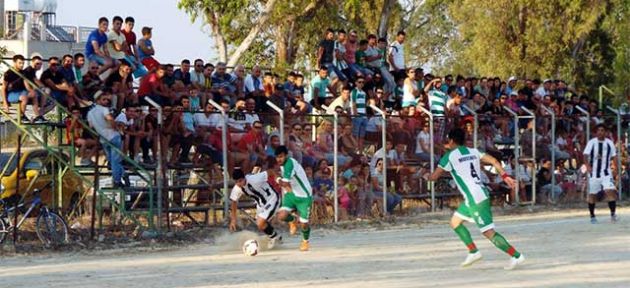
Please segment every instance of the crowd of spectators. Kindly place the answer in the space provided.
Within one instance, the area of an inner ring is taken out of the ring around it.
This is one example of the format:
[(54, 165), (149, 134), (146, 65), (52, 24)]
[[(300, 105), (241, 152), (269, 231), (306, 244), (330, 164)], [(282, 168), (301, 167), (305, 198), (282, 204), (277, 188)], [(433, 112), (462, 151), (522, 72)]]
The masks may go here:
[[(84, 53), (48, 58), (48, 67), (38, 79), (35, 73), (42, 68), (42, 58), (31, 56), (30, 66), (24, 69), (24, 56), (14, 56), (15, 68), (4, 74), (3, 104), (20, 102), (20, 109), (31, 103), (37, 116), (32, 122), (45, 122), (46, 93), (37, 93), (36, 88), (47, 89), (52, 97), (71, 112), (67, 119), (67, 138), (78, 147), (81, 165), (93, 165), (93, 157), (103, 148), (113, 172), (114, 185), (126, 185), (121, 178), (124, 171), (122, 157), (102, 142), (108, 141), (139, 163), (151, 166), (159, 156), (173, 167), (187, 162), (196, 165), (222, 165), (222, 133), (224, 119), (211, 102), (215, 102), (228, 112), (227, 132), (228, 168), (240, 167), (246, 172), (257, 166), (274, 169), (273, 152), (283, 141), (288, 146), (292, 157), (302, 163), (312, 182), (316, 203), (327, 206), (338, 200), (346, 215), (362, 217), (370, 215), (386, 189), (387, 210), (392, 211), (400, 204), (404, 195), (427, 193), (421, 179), (429, 171), (432, 154), (434, 166), (443, 152), (442, 144), (447, 130), (458, 125), (468, 130), (468, 144), (503, 160), (509, 173), (521, 175), (521, 199), (531, 199), (531, 178), (537, 177), (542, 193), (559, 195), (577, 191), (581, 183), (560, 176), (555, 188), (549, 185), (551, 177), (568, 173), (578, 174), (583, 146), (586, 141), (585, 124), (588, 120), (595, 124), (607, 121), (595, 100), (581, 94), (562, 80), (550, 80), (486, 77), (443, 76), (433, 75), (407, 63), (404, 52), (405, 32), (399, 31), (392, 42), (371, 34), (360, 40), (357, 31), (327, 30), (317, 49), (316, 57), (317, 71), (311, 74), (292, 71), (280, 76), (255, 65), (247, 70), (241, 65), (227, 68), (225, 63), (208, 63), (201, 59), (183, 60), (177, 65), (159, 63), (151, 38), (153, 29), (143, 26), (139, 40), (134, 33), (134, 19), (115, 16), (110, 26), (107, 18), (99, 18), (99, 27), (90, 34)], [(336, 157), (339, 167), (339, 200), (332, 199), (333, 175), (332, 164)], [(521, 156), (531, 161), (515, 161), (513, 152), (516, 125), (520, 128)], [(268, 105), (269, 101), (284, 111), (284, 139), (280, 138), (278, 113)], [(536, 113), (536, 123), (530, 120), (515, 121), (507, 109), (519, 114)], [(504, 189), (490, 170), (482, 178), (494, 189)], [(545, 107), (557, 115), (555, 143), (551, 141), (551, 119)], [(386, 111), (387, 145), (381, 145), (383, 120), (378, 110)], [(338, 154), (334, 153), (334, 113), (338, 115)], [(472, 112), (479, 114), (478, 143), (473, 143), (474, 126)], [(158, 110), (149, 104), (148, 98), (163, 108), (163, 123), (158, 127)], [(388, 189), (382, 188), (383, 160), (387, 163)], [(100, 135), (89, 134), (84, 126), (87, 121)], [(426, 110), (432, 114), (434, 131), (430, 130)], [(555, 150), (556, 167), (550, 167), (551, 150)], [(578, 107), (590, 112), (592, 119), (585, 119)], [(536, 142), (536, 158), (532, 157), (532, 138)], [(514, 191), (509, 191), (509, 201), (515, 199)], [(23, 82), (17, 72), (21, 72), (28, 80)], [(134, 79), (140, 84), (134, 89)], [(159, 145), (163, 155), (157, 155)], [(24, 116), (23, 122), (32, 121)]]

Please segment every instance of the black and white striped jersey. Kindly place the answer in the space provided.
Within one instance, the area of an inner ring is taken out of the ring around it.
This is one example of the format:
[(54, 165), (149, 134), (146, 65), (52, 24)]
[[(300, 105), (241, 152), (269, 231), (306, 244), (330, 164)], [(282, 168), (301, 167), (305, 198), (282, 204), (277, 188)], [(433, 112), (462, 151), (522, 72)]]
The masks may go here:
[(613, 157), (617, 156), (615, 146), (612, 140), (607, 138), (603, 140), (599, 140), (598, 138), (594, 138), (589, 140), (586, 146), (583, 154), (585, 155), (588, 162), (592, 168), (591, 177), (596, 178), (600, 178), (605, 177), (612, 176), (611, 167)]
[(252, 198), (257, 204), (257, 206), (261, 207), (265, 207), (268, 203), (272, 203), (278, 200), (278, 194), (274, 188), (268, 182), (268, 174), (267, 171), (255, 174), (249, 174), (245, 176), (246, 182), (245, 187), (241, 187), (237, 185), (234, 186), (231, 192), (230, 197), (231, 201), (238, 201), (242, 194), (245, 194)]

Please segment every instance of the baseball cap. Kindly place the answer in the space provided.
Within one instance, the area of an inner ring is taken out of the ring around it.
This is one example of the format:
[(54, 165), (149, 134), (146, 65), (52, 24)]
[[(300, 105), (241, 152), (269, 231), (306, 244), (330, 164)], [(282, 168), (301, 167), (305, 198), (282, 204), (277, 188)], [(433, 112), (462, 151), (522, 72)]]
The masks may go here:
[(550, 79), (545, 79), (543, 82), (543, 83), (552, 82), (552, 80)]
[(515, 81), (517, 80), (517, 77), (515, 76), (511, 76), (510, 78), (509, 76), (508, 82)]
[(510, 96), (518, 96), (518, 92), (516, 90), (512, 90), (514, 91), (511, 91)]

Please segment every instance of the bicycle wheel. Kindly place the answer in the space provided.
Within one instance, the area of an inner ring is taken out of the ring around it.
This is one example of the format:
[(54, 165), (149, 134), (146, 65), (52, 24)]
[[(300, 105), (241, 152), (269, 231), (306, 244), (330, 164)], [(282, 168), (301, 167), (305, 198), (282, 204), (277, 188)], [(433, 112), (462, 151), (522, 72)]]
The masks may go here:
[(40, 240), (45, 246), (49, 247), (53, 245), (57, 245), (67, 243), (69, 237), (67, 224), (63, 218), (58, 214), (54, 212), (50, 211), (42, 210), (39, 215), (36, 222), (36, 232)]
[(4, 218), (0, 217), (0, 245), (4, 241), (9, 233), (7, 223)]

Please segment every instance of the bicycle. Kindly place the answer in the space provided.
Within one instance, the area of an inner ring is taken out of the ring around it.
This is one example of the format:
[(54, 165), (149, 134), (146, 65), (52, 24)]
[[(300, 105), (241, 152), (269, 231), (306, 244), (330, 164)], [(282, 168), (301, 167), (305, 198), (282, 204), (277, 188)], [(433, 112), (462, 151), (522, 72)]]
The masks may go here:
[[(35, 227), (36, 233), (41, 242), (47, 247), (67, 243), (69, 239), (68, 226), (65, 220), (57, 213), (51, 210), (41, 201), (41, 189), (33, 189), (33, 200), (27, 210), (21, 213), (23, 216), (16, 225), (18, 229), (36, 208), (39, 208), (39, 214), (37, 218)], [(12, 217), (15, 209), (14, 203), (0, 198), (0, 205), (3, 209), (0, 213), (0, 245), (6, 239), (7, 235), (15, 230), (15, 226), (11, 225), (10, 217)], [(19, 213), (25, 208), (25, 203), (19, 203), (15, 213)], [(42, 188), (43, 189), (52, 184), (50, 183)], [(18, 198), (11, 201), (20, 201)]]

